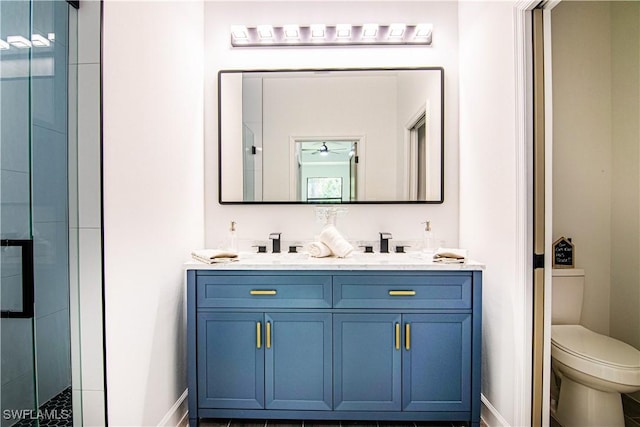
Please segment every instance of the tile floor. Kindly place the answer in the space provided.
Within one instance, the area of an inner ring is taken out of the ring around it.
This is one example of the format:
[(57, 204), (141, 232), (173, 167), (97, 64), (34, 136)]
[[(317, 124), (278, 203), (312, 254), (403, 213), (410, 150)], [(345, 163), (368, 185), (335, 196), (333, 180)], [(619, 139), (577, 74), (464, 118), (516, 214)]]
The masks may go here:
[[(72, 410), (72, 398), (71, 387), (69, 387), (42, 405), (40, 407), (40, 417), (39, 427), (69, 427), (73, 425)], [(13, 425), (13, 427), (31, 427), (36, 426), (36, 419), (24, 419)]]
[[(625, 418), (625, 427), (640, 427), (640, 402), (633, 399), (626, 395), (622, 395), (622, 399)], [(550, 420), (550, 427), (562, 427), (561, 425), (555, 418), (551, 417)]]
[(625, 427), (640, 427), (640, 401), (635, 400), (628, 396), (624, 394), (622, 398), (625, 417)]
[[(275, 420), (241, 420), (211, 419), (201, 421), (198, 427), (458, 427), (467, 426), (467, 423), (451, 422), (387, 422), (365, 421), (321, 421)], [(481, 423), (481, 427), (486, 427), (485, 423)]]

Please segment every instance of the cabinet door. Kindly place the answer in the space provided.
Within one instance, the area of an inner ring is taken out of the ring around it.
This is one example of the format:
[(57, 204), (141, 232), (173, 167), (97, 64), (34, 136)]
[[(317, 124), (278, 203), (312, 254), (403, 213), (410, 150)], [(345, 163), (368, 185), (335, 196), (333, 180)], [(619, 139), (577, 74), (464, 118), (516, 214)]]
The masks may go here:
[(210, 408), (264, 409), (264, 362), (263, 313), (199, 313), (197, 318), (198, 398), (199, 407)]
[(471, 314), (404, 314), (403, 319), (403, 329), (405, 334), (402, 353), (403, 411), (470, 411), (471, 386)]
[(359, 411), (399, 411), (401, 407), (401, 359), (400, 330), (401, 314), (335, 314), (334, 319), (334, 404), (336, 410)]
[(332, 362), (331, 313), (266, 313), (265, 318), (265, 393), (267, 409), (300, 410), (332, 410)]

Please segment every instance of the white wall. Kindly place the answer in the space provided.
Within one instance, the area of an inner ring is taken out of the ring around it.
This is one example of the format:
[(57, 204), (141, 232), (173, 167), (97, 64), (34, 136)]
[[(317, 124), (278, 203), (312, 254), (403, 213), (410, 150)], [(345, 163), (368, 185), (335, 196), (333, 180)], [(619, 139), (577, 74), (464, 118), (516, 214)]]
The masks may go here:
[[(244, 200), (262, 200), (263, 194), (263, 170), (262, 139), (262, 80), (259, 78), (243, 79), (242, 88), (247, 88), (247, 90), (242, 90), (242, 122), (250, 131), (244, 132), (243, 139), (244, 151), (243, 156), (244, 160), (243, 165), (244, 174), (243, 178), (244, 194)], [(256, 148), (255, 155), (247, 150), (249, 144)]]
[(563, 2), (552, 10), (554, 104), (554, 237), (571, 236), (576, 246), (576, 267), (585, 268), (585, 291), (581, 323), (590, 328), (615, 337), (640, 348), (640, 273), (638, 261), (640, 252), (640, 129), (638, 122), (640, 111), (640, 6), (637, 2)]
[[(320, 227), (315, 221), (313, 206), (283, 206), (265, 205), (258, 209), (254, 206), (220, 206), (217, 201), (217, 97), (216, 74), (221, 69), (351, 68), (409, 66), (443, 66), (445, 70), (445, 94), (446, 98), (445, 127), (446, 136), (445, 201), (444, 205), (394, 205), (350, 206), (348, 215), (338, 219), (338, 226), (349, 239), (378, 240), (378, 231), (390, 231), (396, 239), (420, 239), (422, 229), (420, 222), (430, 218), (439, 239), (444, 239), (447, 245), (458, 245), (458, 113), (457, 89), (458, 65), (458, 26), (456, 2), (411, 2), (389, 1), (327, 2), (313, 1), (261, 2), (228, 1), (224, 2), (206, 2), (205, 7), (205, 140), (206, 245), (215, 247), (223, 241), (228, 223), (232, 220), (238, 221), (239, 239), (265, 239), (271, 231), (283, 231), (283, 240), (310, 240)], [(432, 47), (356, 47), (253, 49), (231, 49), (229, 41), (229, 27), (233, 24), (257, 25), (263, 23), (282, 24), (293, 22), (302, 24), (314, 22), (336, 23), (391, 22), (405, 22), (428, 21), (434, 23), (434, 42)]]
[[(225, 138), (234, 141), (242, 140), (243, 136), (243, 88), (242, 75), (238, 73), (226, 75), (225, 82), (225, 87), (232, 93), (238, 94), (237, 98), (233, 96), (226, 97), (221, 101), (224, 114), (221, 119), (224, 124)], [(230, 178), (229, 182), (225, 182), (224, 195), (224, 200), (242, 200), (243, 196), (243, 169), (236, 166), (243, 164), (244, 150), (244, 143), (236, 146), (234, 150), (228, 149), (224, 149), (225, 157), (225, 161), (222, 168), (222, 174)]]
[(109, 425), (126, 426), (176, 425), (181, 415), (169, 412), (186, 390), (185, 326), (183, 262), (189, 258), (190, 251), (203, 245), (204, 228), (203, 223), (203, 3), (198, 1), (169, 1), (165, 2), (104, 2), (103, 81), (104, 238), (107, 376)]
[[(397, 140), (404, 141), (410, 128), (418, 118), (417, 114), (421, 111), (426, 114), (426, 166), (427, 170), (426, 200), (439, 200), (441, 195), (440, 181), (441, 167), (441, 136), (442, 128), (441, 121), (442, 117), (440, 71), (430, 71), (425, 85), (424, 72), (401, 73), (398, 77), (397, 125), (398, 129)], [(397, 181), (399, 195), (409, 196), (409, 190), (417, 196), (416, 185), (410, 184), (407, 168), (410, 162), (414, 164), (417, 159), (411, 157), (411, 149), (408, 144), (398, 144), (397, 165), (398, 177)]]
[(364, 190), (364, 200), (397, 200), (395, 176), (384, 172), (392, 172), (395, 164), (395, 148), (389, 141), (395, 141), (396, 119), (396, 77), (388, 75), (372, 77), (343, 77), (263, 78), (263, 144), (264, 200), (289, 200), (290, 168), (294, 166), (290, 161), (290, 137), (311, 138), (333, 138), (365, 137), (367, 154), (365, 165), (367, 180)]
[(611, 238), (612, 144), (612, 95), (610, 2), (561, 2), (552, 12), (553, 122), (553, 238), (571, 237), (575, 246), (575, 267), (585, 269), (585, 290), (581, 323), (590, 329), (605, 334), (609, 334), (609, 303), (611, 268)]
[[(444, 205), (396, 205), (350, 206), (348, 215), (337, 222), (350, 238), (375, 240), (379, 230), (391, 231), (396, 239), (419, 238), (423, 220), (431, 219), (438, 240), (457, 245), (469, 248), (472, 257), (487, 263), (484, 294), (483, 393), (506, 423), (524, 426), (529, 415), (519, 398), (527, 371), (527, 358), (517, 344), (523, 340), (521, 324), (526, 313), (522, 306), (523, 279), (517, 272), (516, 228), (515, 107), (514, 8), (511, 2), (312, 2), (228, 2), (205, 2), (203, 16), (202, 3), (105, 3), (105, 107), (105, 248), (109, 413), (111, 425), (155, 425), (184, 389), (184, 359), (180, 352), (182, 340), (180, 264), (189, 250), (202, 244), (202, 137), (201, 92), (198, 84), (204, 79), (204, 194), (207, 246), (215, 246), (225, 238), (229, 221), (238, 220), (240, 239), (265, 239), (270, 231), (284, 231), (284, 239), (311, 238), (316, 227), (312, 206), (220, 206), (217, 201), (217, 99), (216, 72), (221, 69), (412, 66), (443, 66), (445, 70), (445, 188)], [(434, 45), (428, 49), (418, 47), (283, 49), (230, 49), (228, 29), (231, 24), (306, 22), (424, 21), (434, 23)], [(138, 37), (159, 41), (155, 44), (129, 46), (129, 40)], [(460, 61), (460, 119), (458, 124), (458, 61)], [(140, 263), (141, 254), (153, 253), (152, 262)], [(204, 30), (204, 77), (200, 63)], [(458, 128), (462, 150), (458, 161)]]
[(482, 372), (483, 416), (491, 416), (491, 425), (526, 425), (530, 423), (529, 401), (531, 337), (526, 334), (526, 278), (521, 269), (525, 253), (517, 240), (522, 237), (522, 216), (521, 201), (526, 192), (516, 166), (518, 162), (518, 129), (516, 125), (517, 99), (516, 86), (516, 13), (515, 2), (506, 1), (494, 2), (459, 2), (460, 86), (460, 245), (469, 249), (472, 256), (487, 264), (483, 279), (483, 351)]
[(610, 317), (610, 335), (624, 341), (640, 349), (640, 124), (640, 2), (616, 2), (611, 4), (612, 78), (612, 142), (613, 146), (612, 203), (611, 228), (612, 226)]

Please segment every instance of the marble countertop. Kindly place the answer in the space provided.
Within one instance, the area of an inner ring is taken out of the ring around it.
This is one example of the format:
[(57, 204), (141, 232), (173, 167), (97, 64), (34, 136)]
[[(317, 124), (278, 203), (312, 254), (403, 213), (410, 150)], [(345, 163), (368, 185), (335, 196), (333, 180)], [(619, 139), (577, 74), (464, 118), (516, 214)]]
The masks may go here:
[(324, 258), (314, 258), (305, 253), (284, 253), (278, 254), (241, 252), (236, 260), (210, 264), (194, 260), (186, 262), (184, 266), (186, 270), (344, 270), (401, 270), (408, 271), (415, 270), (419, 271), (432, 270), (452, 271), (469, 270), (484, 270), (484, 264), (470, 260), (463, 263), (453, 264), (449, 263), (433, 262), (432, 254), (421, 252), (396, 253), (382, 254), (378, 253), (370, 254), (361, 252), (352, 254), (345, 258), (328, 257)]

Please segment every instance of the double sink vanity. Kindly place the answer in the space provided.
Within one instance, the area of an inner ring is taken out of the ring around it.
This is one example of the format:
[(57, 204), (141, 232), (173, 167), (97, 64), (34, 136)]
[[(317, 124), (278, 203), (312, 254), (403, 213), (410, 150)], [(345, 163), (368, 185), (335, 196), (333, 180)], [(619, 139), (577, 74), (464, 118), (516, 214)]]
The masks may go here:
[[(189, 426), (195, 427), (201, 418), (398, 421), (460, 421), (479, 427), (480, 413), (482, 265), (469, 261), (459, 264), (434, 263), (431, 253), (354, 253), (345, 258), (312, 258), (305, 254), (241, 253), (238, 260), (210, 265), (193, 261), (186, 264)], [(316, 217), (332, 224), (348, 203), (372, 204), (381, 203), (442, 204), (444, 200), (444, 71), (441, 66), (420, 68), (283, 70), (222, 70), (218, 72), (219, 204), (317, 204)], [(381, 235), (381, 252), (389, 251), (387, 237)]]
[(304, 254), (240, 254), (237, 261), (211, 265), (195, 262), (186, 264), (188, 319), (188, 373), (190, 426), (197, 426), (199, 418), (413, 421), (463, 421), (478, 427), (480, 419), (481, 315), (482, 265), (470, 261), (460, 264), (438, 264), (422, 252), (397, 254), (354, 254), (346, 258), (311, 258)]

